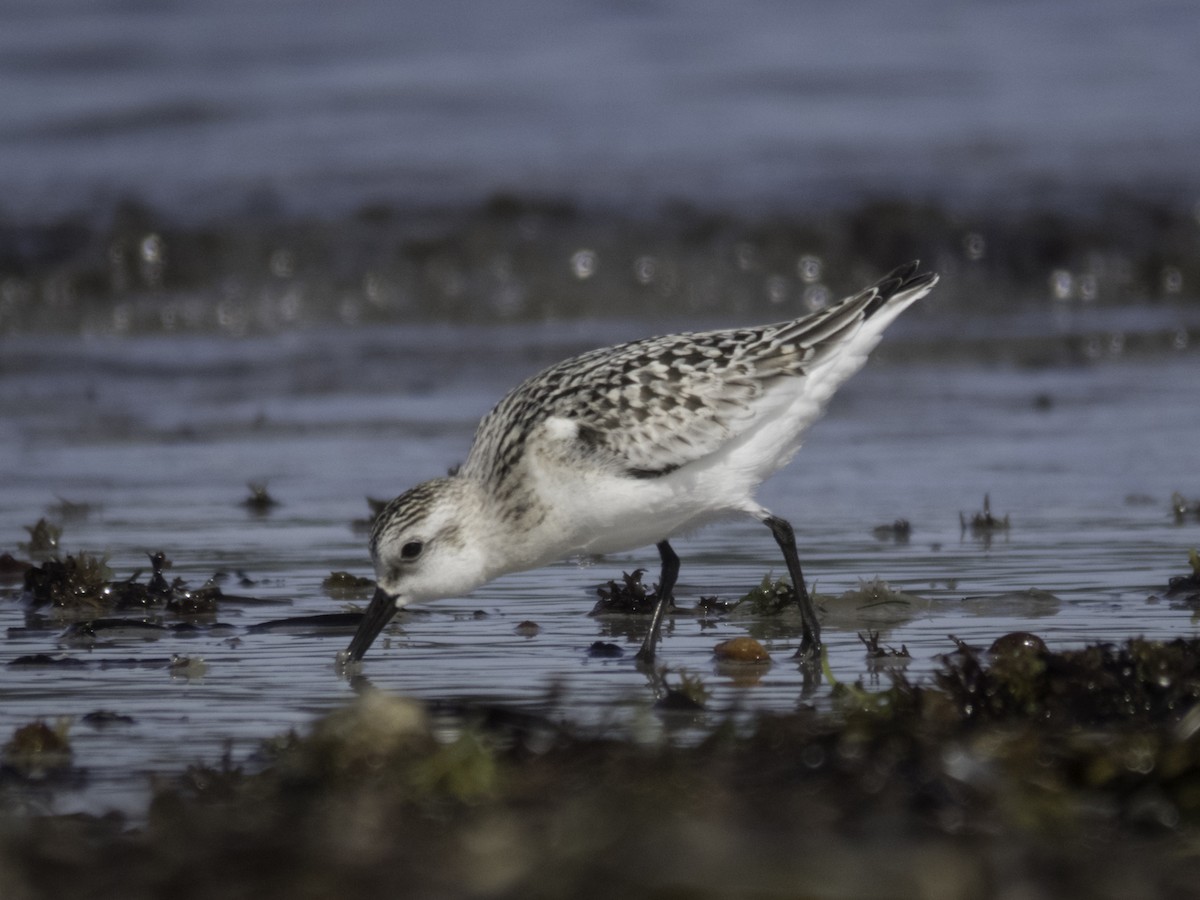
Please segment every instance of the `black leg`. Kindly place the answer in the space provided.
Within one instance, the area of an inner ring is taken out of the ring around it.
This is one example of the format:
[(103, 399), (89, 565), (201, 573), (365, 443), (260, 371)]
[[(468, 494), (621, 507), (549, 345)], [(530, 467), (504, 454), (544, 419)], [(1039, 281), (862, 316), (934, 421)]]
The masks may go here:
[(783, 554), (796, 595), (797, 603), (800, 609), (803, 629), (799, 656), (812, 659), (817, 658), (821, 648), (820, 627), (811, 598), (806, 588), (800, 565), (793, 529), (789, 522), (779, 517), (769, 516), (763, 520), (772, 533)]
[(662, 567), (658, 591), (658, 600), (653, 613), (649, 631), (636, 657), (639, 662), (652, 663), (655, 656), (655, 650), (660, 634), (662, 620), (667, 604), (671, 602), (673, 589), (679, 572), (680, 559), (665, 539), (656, 545), (661, 557)]

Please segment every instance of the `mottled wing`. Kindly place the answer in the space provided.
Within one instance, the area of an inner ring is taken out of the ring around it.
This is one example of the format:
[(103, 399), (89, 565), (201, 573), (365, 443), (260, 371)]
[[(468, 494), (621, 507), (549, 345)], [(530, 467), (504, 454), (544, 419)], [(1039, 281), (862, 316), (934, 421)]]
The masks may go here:
[(659, 476), (712, 454), (774, 411), (768, 396), (785, 380), (794, 382), (826, 367), (869, 317), (892, 302), (911, 302), (930, 288), (936, 276), (916, 274), (916, 263), (898, 270), (871, 287), (817, 314), (760, 328), (679, 334), (643, 340), (580, 355), (551, 367), (517, 387), (482, 421), (466, 467), (488, 466), (498, 481), (516, 465), (534, 428), (554, 417), (572, 422), (578, 450), (639, 478)]
[[(753, 357), (745, 351), (749, 343), (761, 339), (760, 331), (696, 333), (686, 333), (628, 344), (611, 353), (589, 359), (586, 371), (576, 369), (559, 373), (559, 383), (567, 388), (553, 396), (548, 408), (551, 415), (576, 422), (578, 438), (594, 455), (607, 456), (630, 475), (653, 478), (710, 454), (732, 439), (753, 419), (769, 382)], [(793, 374), (801, 374), (798, 364), (790, 367)]]

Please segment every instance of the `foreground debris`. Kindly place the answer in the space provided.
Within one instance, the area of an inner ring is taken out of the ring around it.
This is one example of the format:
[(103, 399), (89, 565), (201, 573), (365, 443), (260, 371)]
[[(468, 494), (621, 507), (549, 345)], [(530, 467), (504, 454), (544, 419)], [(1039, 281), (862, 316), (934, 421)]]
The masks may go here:
[(832, 709), (760, 716), (745, 725), (715, 723), (706, 740), (679, 745), (640, 742), (571, 731), (547, 716), (461, 703), (451, 713), (368, 688), (357, 701), (317, 720), (307, 735), (283, 735), (237, 766), (229, 756), (160, 784), (144, 825), (131, 829), (115, 818), (0, 815), (0, 851), (6, 882), (27, 885), (34, 896), (153, 897), (188, 884), (188, 898), (309, 896), (314, 885), (335, 885), (359, 895), (540, 897), (673, 896), (711, 898), (734, 896), (979, 897), (998, 896), (1189, 897), (1200, 869), (1200, 644), (1200, 640), (1131, 641), (1052, 653), (1036, 635), (1020, 633), (986, 651), (955, 641), (931, 683), (917, 685), (895, 670), (890, 688), (870, 693), (857, 684), (835, 687)]

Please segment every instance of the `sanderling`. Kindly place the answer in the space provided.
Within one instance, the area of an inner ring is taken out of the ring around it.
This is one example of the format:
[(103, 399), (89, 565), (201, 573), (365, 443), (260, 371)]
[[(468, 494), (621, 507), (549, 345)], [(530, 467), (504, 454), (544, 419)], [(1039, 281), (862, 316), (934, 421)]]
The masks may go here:
[(668, 539), (729, 515), (748, 514), (768, 526), (782, 552), (802, 617), (801, 656), (815, 657), (820, 648), (820, 627), (802, 575), (792, 525), (754, 501), (759, 483), (787, 463), (799, 447), (802, 433), (819, 415), (838, 386), (860, 368), (891, 320), (936, 285), (937, 274), (920, 272), (916, 261), (894, 271), (872, 286), (815, 314), (761, 327), (666, 335), (592, 351), (552, 366), (516, 387), (481, 421), (467, 459), (455, 474), (420, 484), (388, 503), (375, 520), (369, 544), (378, 587), (342, 661), (358, 662), (396, 611), (410, 603), (461, 595), (505, 573), (531, 569), (571, 555), (617, 553), (655, 543), (661, 559), (658, 603), (638, 659), (652, 661), (664, 611), (676, 582), (680, 563)]

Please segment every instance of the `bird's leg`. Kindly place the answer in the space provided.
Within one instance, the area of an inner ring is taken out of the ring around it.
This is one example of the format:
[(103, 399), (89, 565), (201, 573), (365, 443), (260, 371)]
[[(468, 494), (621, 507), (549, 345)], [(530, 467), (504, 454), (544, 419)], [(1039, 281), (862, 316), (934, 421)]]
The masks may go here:
[(653, 613), (649, 631), (636, 657), (639, 662), (648, 664), (653, 662), (655, 655), (655, 648), (660, 635), (662, 619), (667, 605), (672, 601), (672, 593), (680, 567), (680, 560), (667, 540), (663, 540), (656, 545), (661, 557), (662, 569), (658, 589), (658, 599)]
[(820, 627), (811, 598), (807, 590), (801, 569), (793, 529), (789, 522), (776, 516), (768, 516), (762, 520), (771, 531), (783, 554), (796, 596), (796, 600), (800, 610), (803, 629), (799, 656), (808, 659), (817, 659), (821, 648)]

